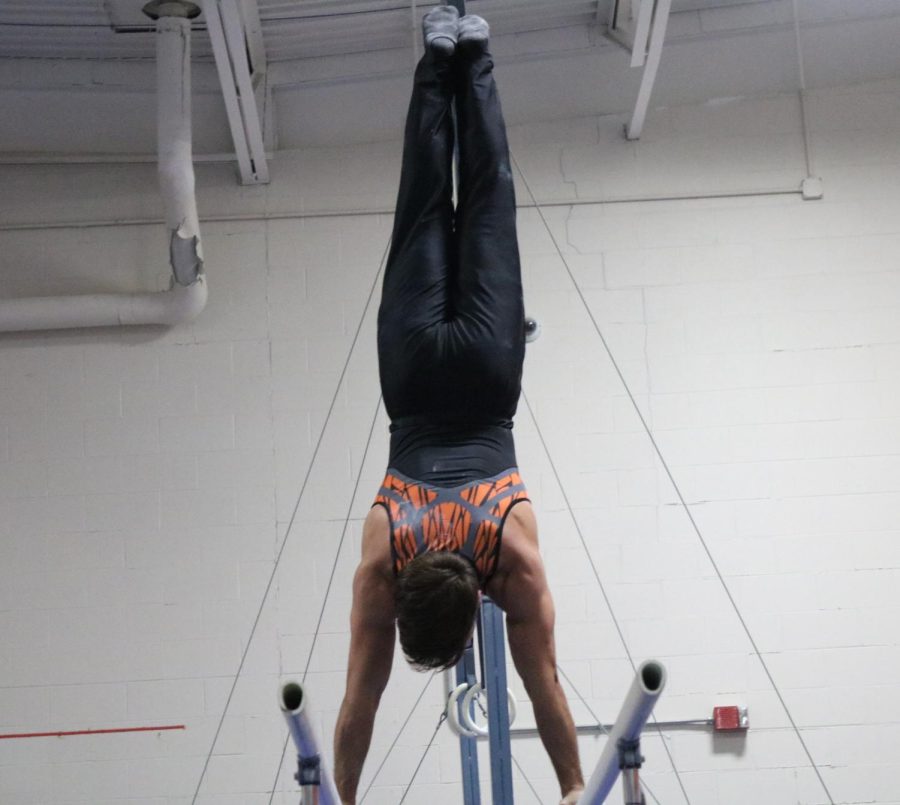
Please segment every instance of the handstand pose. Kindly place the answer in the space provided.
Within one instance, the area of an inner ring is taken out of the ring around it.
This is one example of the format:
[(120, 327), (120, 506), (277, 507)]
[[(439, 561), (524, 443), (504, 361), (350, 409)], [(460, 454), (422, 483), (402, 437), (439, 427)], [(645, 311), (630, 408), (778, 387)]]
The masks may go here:
[[(488, 25), (476, 15), (460, 17), (452, 6), (438, 6), (425, 17), (426, 52), (417, 69), (406, 129), (400, 188), (378, 322), (380, 380), (391, 424), (389, 470), (364, 526), (362, 556), (354, 581), (347, 686), (335, 733), (335, 777), (343, 803), (355, 803), (359, 777), (369, 747), (376, 711), (391, 670), (396, 626), (407, 661), (421, 670), (455, 666), (471, 637), (481, 590), (505, 610), (510, 652), (532, 702), (539, 731), (567, 802), (575, 802), (583, 784), (573, 721), (557, 678), (554, 636), (554, 607), (539, 552), (535, 517), (516, 466), (511, 422), (518, 403), (525, 346), (524, 314), (515, 219), (515, 199), (505, 129), (488, 50)], [(451, 103), (455, 97), (459, 132), (459, 181), (457, 210), (452, 207), (454, 132)]]

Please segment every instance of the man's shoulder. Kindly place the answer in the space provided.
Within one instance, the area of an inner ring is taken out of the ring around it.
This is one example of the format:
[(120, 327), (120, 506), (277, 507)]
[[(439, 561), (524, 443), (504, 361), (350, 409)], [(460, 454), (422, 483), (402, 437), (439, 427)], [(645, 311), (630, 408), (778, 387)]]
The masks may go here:
[(393, 580), (391, 550), (390, 545), (390, 521), (384, 506), (376, 505), (371, 508), (364, 522), (362, 538), (362, 544), (360, 568), (364, 567), (380, 576)]
[(367, 628), (376, 627), (393, 627), (394, 611), (394, 595), (395, 579), (393, 573), (388, 535), (389, 527), (385, 514), (383, 523), (376, 510), (382, 508), (375, 506), (367, 517), (363, 528), (362, 555), (354, 577), (354, 622)]
[(522, 500), (514, 505), (509, 511), (503, 526), (498, 572), (506, 572), (523, 563), (529, 563), (539, 559), (538, 535), (536, 518), (530, 501)]
[(538, 544), (536, 519), (530, 503), (523, 502), (516, 505), (510, 512), (504, 527), (498, 568), (486, 591), (503, 608), (509, 613), (513, 600), (525, 596), (529, 597), (541, 594), (546, 586), (543, 564)]

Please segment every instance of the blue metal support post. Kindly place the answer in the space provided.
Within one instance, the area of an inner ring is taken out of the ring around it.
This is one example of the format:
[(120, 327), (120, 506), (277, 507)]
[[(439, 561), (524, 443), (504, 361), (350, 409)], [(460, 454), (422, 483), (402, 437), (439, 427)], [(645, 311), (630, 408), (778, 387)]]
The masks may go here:
[[(478, 759), (477, 738), (473, 737), (460, 736), (460, 746), (464, 805), (481, 805)], [(471, 641), (463, 657), (456, 666), (456, 681), (457, 685), (465, 683), (470, 687), (477, 683), (475, 655)], [(459, 709), (459, 719), (462, 720), (463, 701), (459, 700), (456, 705)], [(473, 710), (475, 705), (470, 705)]]
[(491, 763), (492, 805), (513, 805), (513, 791), (506, 662), (503, 611), (487, 597), (482, 598), (478, 629), (481, 648), (482, 682), (487, 694), (489, 743)]
[[(513, 805), (512, 784), (503, 618), (502, 611), (485, 596), (482, 602), (477, 626), (480, 643), (482, 685), (487, 691), (493, 805)], [(480, 805), (480, 791), (477, 750), (477, 738), (461, 736), (460, 743), (464, 797), (464, 805)], [(474, 649), (470, 643), (463, 658), (456, 666), (456, 684), (467, 683), (470, 688), (476, 684)], [(444, 0), (450, 5), (454, 6), (462, 17), (466, 14), (465, 0)], [(454, 156), (458, 168), (458, 144)], [(459, 701), (460, 715), (464, 705)], [(488, 677), (485, 672), (486, 668), (490, 669)], [(454, 123), (456, 123), (454, 103)]]

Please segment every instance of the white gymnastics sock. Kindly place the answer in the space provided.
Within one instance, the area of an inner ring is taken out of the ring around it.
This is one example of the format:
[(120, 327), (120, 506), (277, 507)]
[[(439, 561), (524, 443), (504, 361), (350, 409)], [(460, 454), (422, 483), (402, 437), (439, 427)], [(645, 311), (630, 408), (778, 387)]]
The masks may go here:
[(423, 21), (423, 28), (425, 47), (430, 50), (436, 55), (444, 57), (452, 56), (455, 51), (458, 37), (459, 17), (457, 9), (453, 6), (442, 5), (436, 7), (426, 14)]
[(466, 15), (459, 20), (459, 32), (458, 37), (459, 45), (468, 49), (479, 50), (486, 50), (488, 43), (490, 30), (488, 24), (482, 17), (475, 15)]

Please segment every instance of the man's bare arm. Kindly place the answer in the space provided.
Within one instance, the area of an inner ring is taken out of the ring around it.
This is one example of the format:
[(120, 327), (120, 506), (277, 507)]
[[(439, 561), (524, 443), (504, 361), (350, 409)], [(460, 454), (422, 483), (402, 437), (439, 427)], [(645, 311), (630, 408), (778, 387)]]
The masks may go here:
[(346, 690), (336, 726), (334, 742), (335, 764), (335, 782), (343, 804), (355, 805), (360, 775), (370, 744), (376, 712), (391, 671), (395, 641), (393, 580), (387, 575), (378, 550), (368, 551), (365, 542), (380, 538), (367, 533), (364, 537), (363, 559), (354, 577), (351, 619), (351, 637)]
[[(537, 544), (536, 525), (525, 529), (531, 532), (529, 538), (518, 541), (515, 561), (501, 587), (491, 594), (506, 612), (508, 641), (512, 658), (532, 703), (540, 737), (554, 767), (563, 796), (584, 786), (579, 758), (575, 728), (565, 695), (558, 681), (554, 633), (555, 611)], [(532, 519), (530, 512), (525, 519)]]

